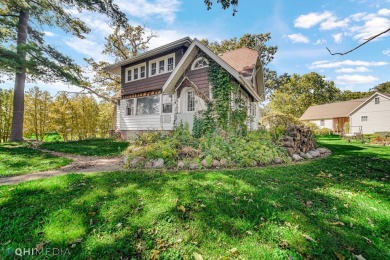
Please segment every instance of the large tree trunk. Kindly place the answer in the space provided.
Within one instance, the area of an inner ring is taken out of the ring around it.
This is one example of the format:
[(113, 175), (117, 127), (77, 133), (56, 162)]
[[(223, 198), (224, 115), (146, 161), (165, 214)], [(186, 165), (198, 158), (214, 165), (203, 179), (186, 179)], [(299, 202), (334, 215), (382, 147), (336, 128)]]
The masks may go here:
[(23, 48), (27, 41), (28, 29), (28, 25), (29, 15), (28, 11), (20, 11), (19, 18), (18, 26), (17, 45), (17, 53), (20, 58), (21, 63), (21, 67), (17, 71), (15, 77), (15, 82), (13, 104), (13, 116), (11, 132), (10, 141), (23, 141), (23, 130), (24, 108), (24, 92), (26, 77), (26, 67), (25, 69), (26, 52)]

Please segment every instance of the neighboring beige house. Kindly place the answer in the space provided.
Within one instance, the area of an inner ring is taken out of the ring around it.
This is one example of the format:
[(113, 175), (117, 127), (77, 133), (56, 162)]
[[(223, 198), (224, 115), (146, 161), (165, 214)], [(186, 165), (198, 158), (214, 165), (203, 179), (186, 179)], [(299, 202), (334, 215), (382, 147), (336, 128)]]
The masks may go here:
[(248, 110), (248, 130), (257, 130), (260, 113), (258, 105), (263, 100), (265, 95), (263, 77), (263, 68), (257, 51), (246, 48), (237, 49), (218, 56), (196, 39), (187, 37), (143, 53), (138, 56), (107, 66), (104, 70), (111, 74), (121, 78), (121, 90), (117, 108), (116, 126), (123, 139), (130, 139), (145, 131), (169, 131), (182, 122), (188, 123), (191, 130), (195, 115), (205, 110), (207, 102), (213, 102), (212, 88), (208, 80), (208, 68), (210, 61), (218, 64), (229, 73), (239, 86), (237, 92), (232, 94), (237, 96), (247, 104)]
[(309, 107), (301, 117), (300, 121), (309, 121), (316, 124), (320, 128), (328, 128), (337, 133), (344, 133), (344, 124), (348, 122), (349, 124), (349, 133), (356, 133), (371, 134), (377, 132), (390, 132), (390, 94), (378, 93), (374, 93), (371, 97), (365, 98), (313, 106)]

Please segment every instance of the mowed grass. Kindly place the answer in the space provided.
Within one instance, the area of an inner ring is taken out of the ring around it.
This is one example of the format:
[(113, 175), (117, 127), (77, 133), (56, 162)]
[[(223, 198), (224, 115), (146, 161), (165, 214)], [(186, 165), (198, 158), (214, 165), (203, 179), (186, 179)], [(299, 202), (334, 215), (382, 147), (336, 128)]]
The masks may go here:
[(300, 164), (253, 169), (189, 172), (153, 172), (103, 173), (91, 175), (74, 174), (10, 186), (0, 187), (0, 256), (11, 258), (16, 248), (61, 248), (64, 259), (159, 259), (194, 259), (196, 253), (207, 259), (313, 259), (354, 259), (354, 255), (370, 259), (390, 259), (390, 187), (389, 183), (390, 147), (373, 147), (344, 141), (334, 137), (318, 139), (320, 143), (334, 150), (334, 154), (330, 157)]
[(50, 142), (44, 143), (40, 146), (42, 149), (46, 149), (54, 151), (87, 156), (104, 156), (102, 157), (116, 156), (120, 155), (129, 145), (129, 143), (125, 141), (119, 141), (112, 139), (87, 139), (87, 140), (64, 142)]
[(71, 160), (64, 158), (52, 156), (52, 155), (27, 147), (27, 144), (17, 143), (5, 143), (0, 145), (0, 177), (12, 176), (17, 175), (24, 174), (41, 171), (49, 170), (59, 168), (72, 162)]

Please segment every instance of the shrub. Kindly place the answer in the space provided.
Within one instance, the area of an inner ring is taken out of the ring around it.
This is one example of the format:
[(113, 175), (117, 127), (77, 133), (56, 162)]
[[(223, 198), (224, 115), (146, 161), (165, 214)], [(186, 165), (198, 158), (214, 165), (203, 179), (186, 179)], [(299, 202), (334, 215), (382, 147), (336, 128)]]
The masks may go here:
[(327, 128), (319, 128), (321, 129), (317, 129), (314, 131), (315, 135), (328, 135), (333, 133), (333, 131), (331, 129)]

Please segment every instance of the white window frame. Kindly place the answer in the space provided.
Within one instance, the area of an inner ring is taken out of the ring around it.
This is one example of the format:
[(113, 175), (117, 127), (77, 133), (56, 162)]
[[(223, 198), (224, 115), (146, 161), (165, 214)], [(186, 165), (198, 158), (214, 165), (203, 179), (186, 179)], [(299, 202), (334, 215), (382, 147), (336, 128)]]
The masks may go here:
[(361, 116), (361, 122), (367, 122), (368, 120), (368, 116)]
[[(136, 110), (135, 112), (136, 105), (135, 107), (136, 101), (136, 99), (134, 98), (129, 98), (131, 99), (126, 99), (126, 116), (135, 116), (136, 112), (135, 114)], [(129, 103), (130, 100), (133, 100), (132, 110), (133, 114), (130, 114), (128, 113)]]
[[(175, 60), (175, 53), (170, 53), (172, 54), (167, 55), (151, 60), (148, 62), (149, 66), (148, 73), (149, 71), (149, 77), (152, 77), (172, 72), (175, 68), (176, 67)], [(173, 66), (172, 70), (168, 71), (168, 59), (171, 59), (169, 58), (173, 58)], [(155, 63), (156, 63), (156, 74), (154, 75), (152, 75), (152, 64)], [(164, 72), (161, 72), (160, 74), (160, 61), (164, 61)]]
[[(160, 101), (161, 107), (161, 114), (172, 114), (173, 112), (173, 107), (174, 99), (173, 101), (174, 96), (171, 94), (161, 94), (161, 103)], [(171, 97), (171, 99), (172, 111), (168, 113), (164, 113), (163, 106), (164, 108), (164, 105), (163, 100), (164, 102), (163, 96), (166, 95), (170, 95)]]
[[(185, 93), (185, 106), (184, 108), (186, 113), (195, 113), (196, 111), (196, 97), (195, 90), (191, 89), (188, 89)], [(188, 101), (188, 96), (191, 91), (193, 93), (194, 101), (194, 110), (192, 111), (188, 110), (189, 100)]]
[(375, 104), (380, 104), (380, 98), (379, 97), (375, 97), (374, 100)]
[[(153, 116), (160, 115), (162, 111), (161, 109), (162, 95), (160, 94), (156, 95), (153, 95), (141, 97), (136, 98), (135, 105), (135, 115), (139, 117), (148, 116)], [(153, 97), (155, 96), (159, 96), (159, 107), (158, 105), (159, 109), (158, 112), (155, 114), (138, 114), (137, 112), (138, 100), (144, 98)]]
[[(208, 67), (209, 66), (209, 62), (206, 58), (202, 57), (197, 57), (199, 58), (195, 59), (191, 66), (191, 70), (196, 70)], [(195, 65), (201, 60), (202, 60), (206, 61), (207, 65), (206, 66), (198, 67), (196, 69)]]
[(320, 121), (320, 125), (321, 127), (325, 126), (325, 120), (323, 119), (321, 120)]
[[(132, 82), (143, 79), (147, 78), (146, 77), (146, 70), (147, 72), (146, 66), (146, 62), (130, 67), (126, 68), (125, 73), (125, 83)], [(142, 67), (145, 66), (145, 73), (144, 77), (141, 77), (141, 67)], [(134, 79), (134, 69), (138, 69), (138, 78), (136, 79)], [(131, 71), (131, 79), (133, 80), (128, 81), (128, 72)]]

